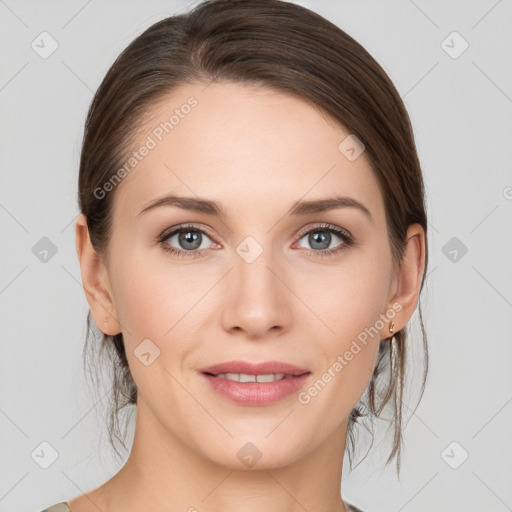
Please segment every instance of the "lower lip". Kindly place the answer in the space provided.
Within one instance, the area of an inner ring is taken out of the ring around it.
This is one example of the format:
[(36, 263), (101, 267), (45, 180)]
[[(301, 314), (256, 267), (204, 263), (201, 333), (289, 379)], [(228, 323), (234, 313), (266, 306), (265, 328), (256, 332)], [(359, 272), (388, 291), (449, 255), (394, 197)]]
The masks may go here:
[(278, 401), (300, 390), (304, 385), (311, 373), (308, 373), (272, 382), (260, 383), (243, 383), (202, 373), (203, 376), (217, 393), (230, 400), (240, 405), (255, 406), (264, 406)]

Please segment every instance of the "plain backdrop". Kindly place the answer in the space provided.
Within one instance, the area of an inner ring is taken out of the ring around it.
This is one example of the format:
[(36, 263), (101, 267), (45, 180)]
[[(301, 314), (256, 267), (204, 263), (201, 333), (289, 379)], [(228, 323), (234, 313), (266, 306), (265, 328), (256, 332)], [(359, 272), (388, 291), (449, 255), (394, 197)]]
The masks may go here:
[[(430, 232), (429, 277), (422, 299), (430, 350), (430, 374), (423, 401), (405, 427), (403, 471), (399, 481), (392, 466), (383, 465), (391, 444), (374, 445), (369, 457), (350, 473), (345, 463), (342, 487), (343, 497), (368, 512), (461, 512), (500, 512), (512, 509), (512, 342), (512, 172), (512, 0), (451, 1), (314, 0), (299, 3), (318, 12), (348, 32), (372, 54), (393, 80), (410, 114), (425, 178)], [(78, 211), (76, 195), (80, 145), (87, 108), (106, 71), (125, 46), (152, 23), (190, 8), (192, 1), (69, 0), (65, 2), (0, 0), (0, 168), (1, 172), (0, 205), (1, 244), (0, 287), (1, 328), (0, 359), (0, 512), (34, 512), (100, 485), (119, 469), (107, 440), (104, 413), (106, 403), (87, 387), (81, 363), (87, 308), (75, 247), (74, 224)], [(411, 324), (419, 343), (416, 313)]]

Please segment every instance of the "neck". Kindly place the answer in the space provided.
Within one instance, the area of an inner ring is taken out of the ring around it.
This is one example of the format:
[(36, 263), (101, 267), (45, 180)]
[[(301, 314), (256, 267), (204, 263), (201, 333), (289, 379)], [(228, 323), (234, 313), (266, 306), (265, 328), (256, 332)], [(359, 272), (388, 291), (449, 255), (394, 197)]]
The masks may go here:
[[(179, 510), (194, 512), (205, 510), (239, 511), (242, 503), (245, 512), (297, 512), (307, 510), (322, 510), (326, 512), (348, 512), (341, 498), (341, 478), (347, 426), (346, 421), (322, 443), (301, 459), (274, 467), (265, 466), (263, 457), (252, 469), (242, 470), (221, 466), (193, 450), (167, 429), (153, 416), (144, 401), (140, 399), (137, 409), (135, 435), (131, 453), (122, 469), (104, 485), (102, 496), (107, 496), (108, 507), (104, 510), (129, 512), (142, 509)], [(186, 433), (182, 434), (180, 439), (186, 439)]]

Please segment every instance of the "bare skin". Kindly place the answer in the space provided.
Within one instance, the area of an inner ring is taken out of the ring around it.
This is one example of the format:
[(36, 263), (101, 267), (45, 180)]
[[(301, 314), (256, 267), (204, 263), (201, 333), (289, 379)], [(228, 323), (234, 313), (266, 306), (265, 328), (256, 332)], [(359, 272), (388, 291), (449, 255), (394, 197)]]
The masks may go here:
[[(114, 224), (109, 247), (109, 263), (96, 254), (89, 239), (85, 217), (81, 214), (76, 223), (76, 239), (84, 289), (96, 324), (106, 335), (123, 332), (130, 369), (139, 390), (134, 444), (126, 464), (109, 482), (68, 502), (72, 512), (132, 512), (149, 509), (171, 511), (250, 512), (347, 511), (340, 492), (348, 416), (368, 384), (375, 365), (380, 339), (390, 339), (390, 321), (381, 322), (378, 334), (370, 337), (357, 354), (306, 405), (294, 394), (268, 406), (242, 406), (226, 400), (211, 389), (198, 372), (204, 366), (235, 359), (256, 362), (279, 360), (309, 369), (308, 389), (348, 350), (358, 335), (400, 304), (393, 319), (395, 332), (404, 327), (415, 311), (425, 260), (425, 233), (419, 224), (409, 226), (402, 267), (394, 268), (386, 230), (383, 196), (365, 154), (350, 162), (337, 148), (349, 132), (300, 99), (264, 88), (258, 89), (234, 83), (186, 85), (155, 106), (136, 146), (191, 95), (198, 103), (114, 190)], [(172, 192), (177, 195), (204, 198), (220, 203), (227, 214), (223, 217), (166, 205), (137, 215), (151, 201)], [(346, 207), (294, 217), (288, 213), (294, 202), (337, 197), (353, 197), (368, 209), (372, 218), (356, 207)], [(159, 244), (155, 239), (169, 228), (186, 224), (207, 231), (195, 255), (174, 233)], [(327, 234), (323, 223), (348, 231), (355, 242), (351, 245), (332, 232), (328, 249), (343, 248), (338, 252), (324, 256), (309, 233)], [(143, 365), (133, 351), (147, 338), (161, 351), (149, 366)], [(235, 249), (250, 235), (264, 251), (250, 264)], [(245, 467), (236, 453), (250, 441), (263, 455), (253, 468)], [(165, 244), (183, 253), (184, 258), (164, 251)]]

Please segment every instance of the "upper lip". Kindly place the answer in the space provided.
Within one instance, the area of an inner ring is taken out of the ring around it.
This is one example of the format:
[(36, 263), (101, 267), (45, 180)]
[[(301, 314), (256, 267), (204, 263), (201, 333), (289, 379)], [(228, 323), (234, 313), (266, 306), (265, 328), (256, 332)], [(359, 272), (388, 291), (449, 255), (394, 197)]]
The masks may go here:
[(200, 371), (204, 373), (209, 373), (214, 375), (232, 373), (254, 375), (277, 374), (293, 375), (294, 376), (301, 375), (305, 373), (309, 373), (309, 370), (287, 363), (276, 361), (270, 361), (259, 363), (252, 363), (239, 360), (234, 361), (229, 361), (202, 368)]

